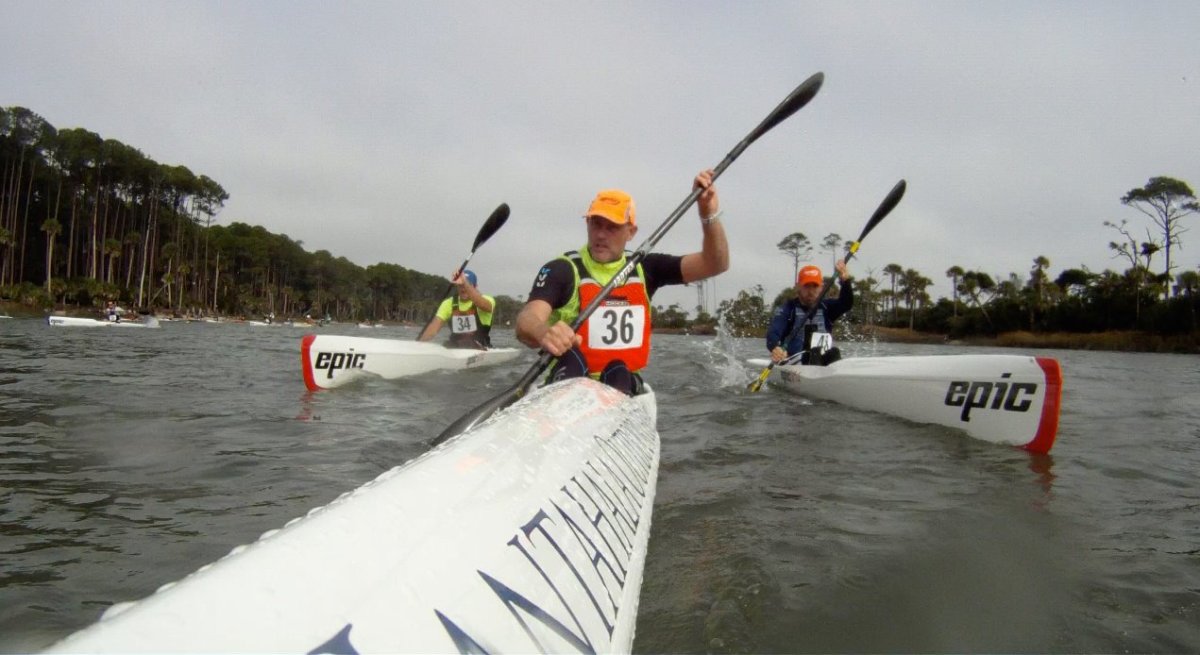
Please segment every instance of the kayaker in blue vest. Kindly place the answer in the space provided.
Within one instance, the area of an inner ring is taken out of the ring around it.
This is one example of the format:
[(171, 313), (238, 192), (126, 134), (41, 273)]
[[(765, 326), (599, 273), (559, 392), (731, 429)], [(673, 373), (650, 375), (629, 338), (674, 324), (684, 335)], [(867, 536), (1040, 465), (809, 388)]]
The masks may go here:
[(712, 170), (704, 170), (695, 177), (692, 189), (702, 189), (697, 201), (702, 235), (701, 251), (681, 256), (648, 253), (622, 286), (616, 287), (575, 334), (570, 325), (626, 263), (626, 247), (638, 232), (635, 204), (630, 194), (615, 188), (599, 191), (586, 212), (587, 243), (577, 251), (571, 251), (545, 264), (537, 275), (527, 301), (516, 319), (516, 337), (528, 346), (542, 349), (559, 358), (549, 374), (549, 381), (588, 375), (632, 395), (642, 387), (638, 373), (649, 360), (652, 326), (649, 300), (659, 287), (699, 281), (728, 270), (729, 254)]
[(798, 364), (828, 365), (840, 358), (840, 350), (832, 344), (832, 324), (853, 307), (853, 286), (844, 260), (838, 260), (835, 265), (839, 278), (839, 296), (835, 299), (817, 299), (825, 281), (818, 266), (808, 265), (800, 269), (796, 283), (796, 296), (788, 300), (775, 311), (765, 339), (773, 361), (778, 362), (801, 353)]
[(453, 348), (465, 348), (486, 349), (491, 347), (490, 333), (495, 305), (495, 300), (493, 296), (482, 294), (477, 288), (477, 275), (469, 270), (465, 270), (453, 278), (452, 283), (458, 286), (457, 294), (445, 299), (439, 307), (432, 321), (426, 327), (418, 338), (419, 341), (430, 341), (445, 323), (450, 323), (451, 334), (446, 346)]

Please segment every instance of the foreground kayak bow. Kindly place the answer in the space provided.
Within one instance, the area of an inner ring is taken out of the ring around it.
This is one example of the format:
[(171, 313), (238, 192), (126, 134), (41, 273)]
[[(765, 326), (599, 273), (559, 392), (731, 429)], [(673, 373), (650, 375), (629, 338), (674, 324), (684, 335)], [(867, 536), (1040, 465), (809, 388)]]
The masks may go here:
[(629, 652), (632, 645), (658, 472), (660, 445), (653, 392), (632, 398), (590, 379), (575, 379), (536, 390), (492, 420), (350, 492), (138, 602), (113, 605), (100, 622), (52, 646), (51, 652), (339, 653), (560, 652)]

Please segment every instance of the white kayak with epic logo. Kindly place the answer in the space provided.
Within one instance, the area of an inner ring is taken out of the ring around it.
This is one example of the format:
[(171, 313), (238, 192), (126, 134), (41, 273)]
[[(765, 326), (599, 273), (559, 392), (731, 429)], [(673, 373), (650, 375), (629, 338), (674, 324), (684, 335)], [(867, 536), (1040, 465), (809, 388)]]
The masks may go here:
[(159, 328), (160, 324), (156, 318), (149, 316), (143, 321), (134, 321), (128, 320), (114, 321), (77, 317), (49, 315), (46, 320), (48, 325), (58, 327), (120, 327), (143, 328)]
[[(1062, 376), (1058, 360), (1042, 357), (979, 354), (975, 355), (865, 357), (842, 359), (827, 366), (780, 365), (775, 368), (784, 387), (806, 397), (833, 401), (849, 406), (896, 415), (916, 422), (931, 423), (962, 429), (975, 438), (997, 443), (1019, 446), (1036, 453), (1047, 453), (1054, 443), (1060, 411)], [(770, 360), (753, 359), (749, 363), (766, 368)]]
[(515, 359), (521, 351), (514, 348), (495, 348), (487, 350), (465, 349), (452, 349), (436, 343), (388, 339), (310, 334), (302, 338), (301, 357), (304, 380), (308, 389), (313, 391), (337, 387), (371, 374), (387, 379), (416, 375), (435, 370), (455, 370), (500, 364)]
[(106, 652), (272, 653), (629, 652), (632, 644), (660, 456), (653, 391), (633, 398), (585, 377), (540, 388), (486, 422), (322, 507), (135, 603), (115, 604), (97, 623), (52, 646), (51, 652), (99, 653)]

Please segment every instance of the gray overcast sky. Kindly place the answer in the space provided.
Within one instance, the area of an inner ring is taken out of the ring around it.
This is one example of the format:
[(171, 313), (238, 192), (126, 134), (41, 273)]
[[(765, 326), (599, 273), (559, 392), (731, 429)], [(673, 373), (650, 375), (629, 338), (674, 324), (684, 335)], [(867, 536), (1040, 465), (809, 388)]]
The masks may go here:
[[(638, 202), (641, 241), (687, 196), (694, 173), (714, 165), (801, 81), (821, 70), (827, 79), (816, 100), (749, 148), (718, 182), (732, 254), (732, 268), (715, 282), (719, 300), (760, 283), (771, 296), (791, 282), (792, 262), (775, 245), (796, 230), (819, 242), (830, 231), (852, 239), (884, 196), (901, 177), (910, 185), (903, 203), (867, 238), (851, 268), (859, 275), (894, 262), (932, 278), (934, 296), (949, 296), (949, 266), (1025, 276), (1035, 256), (1049, 257), (1051, 276), (1069, 267), (1125, 269), (1106, 247), (1116, 234), (1101, 222), (1127, 218), (1141, 236), (1151, 222), (1118, 199), (1161, 174), (1200, 186), (1200, 2), (905, 2), (514, 2), (175, 2), (2, 0), (0, 12), (0, 106), (26, 106), (59, 128), (82, 127), (138, 148), (162, 164), (182, 164), (219, 182), (231, 195), (217, 221), (257, 224), (363, 265), (384, 261), (446, 276), (465, 258), (479, 226), (501, 201), (513, 207), (510, 222), (471, 260), (484, 292), (524, 296), (542, 262), (585, 241), (582, 213), (598, 188), (624, 187)], [(658, 251), (682, 254), (700, 248), (694, 208), (659, 244)], [(1200, 231), (1192, 231), (1172, 257), (1184, 271), (1200, 264)], [(695, 289), (661, 290), (654, 303), (696, 306)]]

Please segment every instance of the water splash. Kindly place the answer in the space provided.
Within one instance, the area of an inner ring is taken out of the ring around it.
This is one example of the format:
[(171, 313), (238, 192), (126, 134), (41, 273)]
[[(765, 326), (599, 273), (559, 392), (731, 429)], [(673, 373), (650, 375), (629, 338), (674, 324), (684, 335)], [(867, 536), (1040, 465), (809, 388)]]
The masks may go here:
[(834, 324), (835, 343), (841, 351), (843, 357), (870, 357), (879, 355), (879, 343), (874, 331), (859, 324), (852, 324), (846, 321), (840, 321)]
[(743, 362), (737, 354), (737, 341), (727, 323), (725, 315), (721, 314), (718, 318), (715, 338), (704, 342), (705, 353), (712, 371), (716, 373), (721, 387), (738, 386), (744, 386), (751, 378)]

